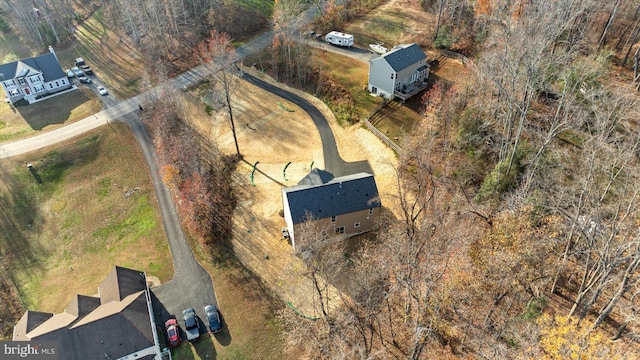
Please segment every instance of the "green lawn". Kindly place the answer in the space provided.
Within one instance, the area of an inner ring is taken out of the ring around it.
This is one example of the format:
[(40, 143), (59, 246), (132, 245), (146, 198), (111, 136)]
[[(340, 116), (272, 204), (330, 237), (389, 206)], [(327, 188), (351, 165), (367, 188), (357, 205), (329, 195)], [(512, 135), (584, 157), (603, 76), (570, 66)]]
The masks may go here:
[[(96, 130), (67, 144), (0, 162), (0, 207), (12, 211), (3, 211), (0, 220), (3, 230), (0, 234), (0, 253), (12, 255), (2, 257), (0, 261), (4, 269), (13, 269), (6, 276), (11, 277), (20, 291), (20, 301), (26, 308), (60, 313), (74, 294), (95, 295), (97, 287), (114, 265), (118, 265), (142, 270), (167, 282), (173, 275), (172, 262), (155, 198), (155, 194), (142, 153), (126, 125), (117, 123)], [(128, 197), (124, 197), (124, 191), (140, 187)], [(25, 166), (27, 162), (32, 164), (33, 172)]]
[(382, 100), (382, 98), (371, 96), (366, 89), (368, 81), (368, 65), (354, 59), (337, 54), (323, 51), (318, 49), (314, 49), (313, 57), (318, 62), (318, 66), (324, 74), (346, 88), (351, 95), (355, 103), (359, 117), (366, 117), (375, 110)]

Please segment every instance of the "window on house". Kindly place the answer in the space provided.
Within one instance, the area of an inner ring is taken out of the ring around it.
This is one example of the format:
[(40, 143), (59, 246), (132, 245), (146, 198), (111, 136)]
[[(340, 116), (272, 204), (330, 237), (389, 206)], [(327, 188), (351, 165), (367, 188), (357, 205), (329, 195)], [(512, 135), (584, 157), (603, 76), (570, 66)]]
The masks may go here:
[(53, 84), (49, 83), (49, 88), (52, 89), (53, 89)]
[(355, 224), (354, 222), (354, 228), (359, 228), (360, 226), (360, 222), (356, 222)]
[(331, 218), (331, 222), (334, 223), (336, 222), (336, 216), (332, 216)]
[(335, 230), (335, 234), (344, 234), (345, 232), (345, 227), (343, 226), (339, 227), (336, 227)]
[(372, 215), (373, 213), (373, 208), (369, 208), (369, 215)]
[(25, 83), (24, 78), (20, 78), (19, 81), (20, 84), (24, 85)]
[(8, 80), (4, 82), (4, 85), (7, 87), (14, 86), (15, 84), (13, 80)]
[(64, 86), (66, 83), (67, 82), (63, 79), (62, 78), (61, 82)]
[(45, 87), (42, 85), (37, 85), (35, 86), (34, 87), (34, 92), (40, 92), (45, 90)]
[(56, 88), (57, 87), (59, 87), (60, 86), (58, 81), (55, 81)]

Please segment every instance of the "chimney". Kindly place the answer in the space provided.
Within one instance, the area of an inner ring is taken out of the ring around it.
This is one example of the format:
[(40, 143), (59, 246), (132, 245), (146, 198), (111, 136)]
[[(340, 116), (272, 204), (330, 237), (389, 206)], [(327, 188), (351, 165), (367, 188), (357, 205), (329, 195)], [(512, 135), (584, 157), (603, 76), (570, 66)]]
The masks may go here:
[(53, 47), (51, 46), (48, 47), (48, 48), (51, 53), (55, 55), (54, 56), (56, 57), (57, 60), (57, 56), (55, 52)]

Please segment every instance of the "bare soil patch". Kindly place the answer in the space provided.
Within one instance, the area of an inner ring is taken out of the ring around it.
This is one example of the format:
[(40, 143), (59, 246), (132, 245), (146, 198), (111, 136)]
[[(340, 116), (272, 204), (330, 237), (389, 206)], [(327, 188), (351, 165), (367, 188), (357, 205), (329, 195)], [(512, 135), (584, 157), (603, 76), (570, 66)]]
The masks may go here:
[(423, 47), (430, 45), (434, 35), (435, 23), (436, 20), (434, 15), (426, 12), (420, 5), (420, 2), (408, 0), (391, 0), (373, 10), (360, 19), (347, 26), (346, 31), (360, 37), (360, 41), (378, 41), (383, 42), (385, 46), (390, 48), (396, 45), (408, 43), (417, 43)]

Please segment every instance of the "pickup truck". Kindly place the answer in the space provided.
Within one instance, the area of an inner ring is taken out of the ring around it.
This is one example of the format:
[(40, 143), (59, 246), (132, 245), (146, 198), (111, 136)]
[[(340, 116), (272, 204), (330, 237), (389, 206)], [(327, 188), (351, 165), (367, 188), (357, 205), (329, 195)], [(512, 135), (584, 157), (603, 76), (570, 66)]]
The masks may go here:
[(94, 73), (93, 72), (91, 68), (87, 65), (81, 65), (80, 67), (82, 70), (86, 75), (90, 75)]
[(199, 321), (193, 308), (183, 310), (183, 316), (185, 324), (185, 331), (187, 338), (187, 340), (192, 341), (196, 340), (200, 336), (199, 329)]

